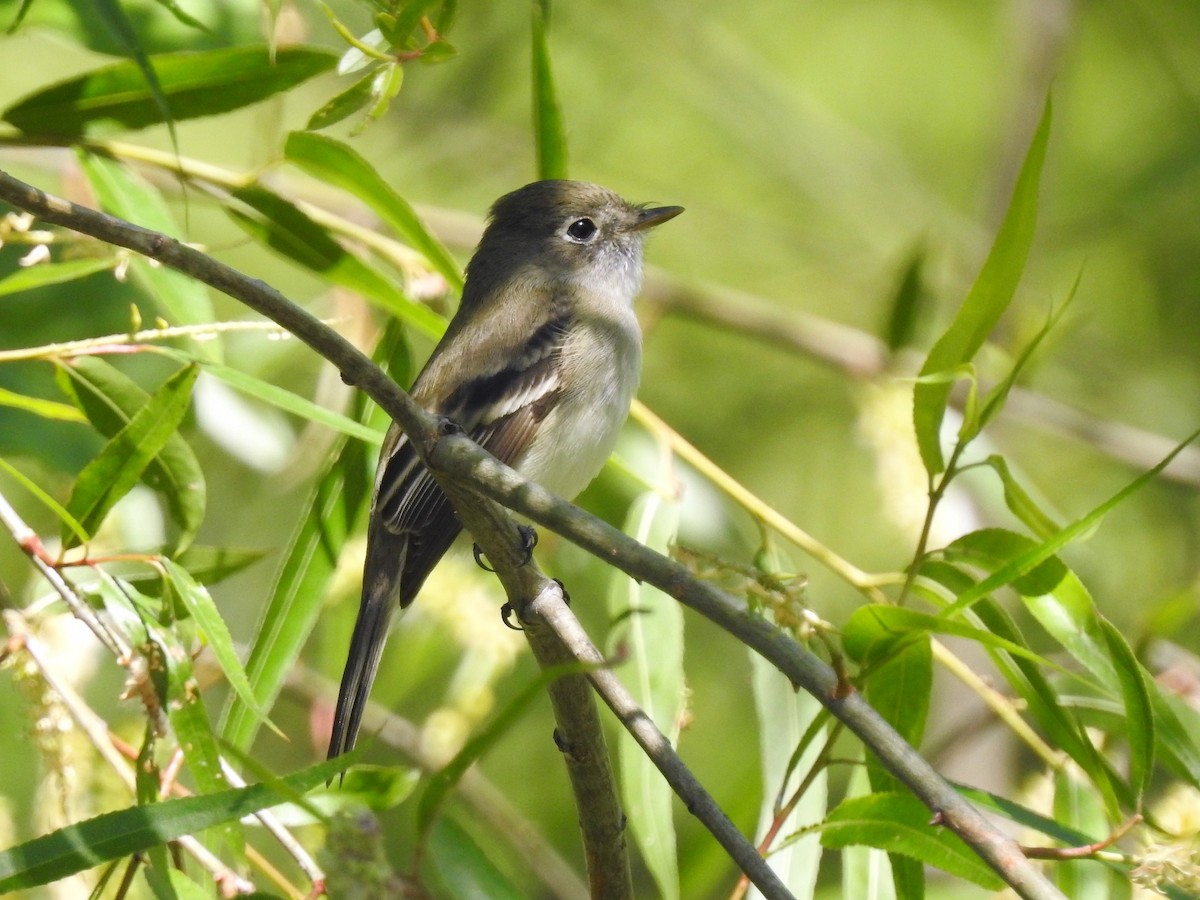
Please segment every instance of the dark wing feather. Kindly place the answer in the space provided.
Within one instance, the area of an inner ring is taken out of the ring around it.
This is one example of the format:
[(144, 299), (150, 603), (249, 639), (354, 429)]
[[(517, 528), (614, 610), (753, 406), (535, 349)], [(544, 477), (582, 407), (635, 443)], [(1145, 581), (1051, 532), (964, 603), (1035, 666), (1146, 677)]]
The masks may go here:
[[(386, 639), (392, 609), (410, 606), (428, 576), (462, 529), (447, 497), (421, 463), (406, 436), (399, 432), (385, 446), (386, 459), (382, 459), (371, 510), (362, 597), (339, 693), (328, 757), (352, 750)], [(470, 437), (507, 465), (516, 463), (536, 434), (538, 426), (560, 398), (559, 377), (562, 341), (569, 325), (565, 318), (554, 318), (537, 330), (510, 367), (466, 383), (435, 408), (459, 424)]]

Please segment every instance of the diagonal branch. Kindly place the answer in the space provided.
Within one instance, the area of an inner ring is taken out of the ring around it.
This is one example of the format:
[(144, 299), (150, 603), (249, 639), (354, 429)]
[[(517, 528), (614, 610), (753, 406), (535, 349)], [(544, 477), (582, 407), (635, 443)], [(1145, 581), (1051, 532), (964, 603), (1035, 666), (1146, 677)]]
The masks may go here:
[(242, 302), (288, 329), (338, 368), (345, 381), (362, 389), (402, 426), (421, 456), (443, 485), (461, 484), (541, 523), (638, 579), (644, 579), (701, 613), (756, 650), (795, 683), (811, 693), (865, 743), (891, 771), (1021, 896), (1029, 899), (1062, 897), (1010, 839), (1001, 833), (947, 783), (857, 692), (842, 690), (833, 671), (816, 656), (714, 586), (698, 581), (682, 566), (628, 538), (624, 534), (518, 476), (461, 435), (447, 429), (427, 413), (355, 347), (261, 281), (246, 276), (173, 239), (45, 193), (0, 171), (0, 197), (42, 219), (139, 252), (192, 276)]

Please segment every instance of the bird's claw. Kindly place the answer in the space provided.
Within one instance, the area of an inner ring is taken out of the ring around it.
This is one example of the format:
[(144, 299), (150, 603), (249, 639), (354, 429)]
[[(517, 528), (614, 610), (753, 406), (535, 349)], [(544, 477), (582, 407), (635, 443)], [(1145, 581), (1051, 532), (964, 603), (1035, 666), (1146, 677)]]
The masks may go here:
[(478, 543), (473, 543), (473, 557), (475, 562), (479, 567), (488, 572), (494, 573), (494, 569), (484, 561), (484, 554)]
[(507, 602), (501, 606), (501, 615), (503, 624), (511, 630), (522, 631), (525, 629), (519, 624), (511, 624), (510, 619), (515, 613), (515, 608), (511, 603)]

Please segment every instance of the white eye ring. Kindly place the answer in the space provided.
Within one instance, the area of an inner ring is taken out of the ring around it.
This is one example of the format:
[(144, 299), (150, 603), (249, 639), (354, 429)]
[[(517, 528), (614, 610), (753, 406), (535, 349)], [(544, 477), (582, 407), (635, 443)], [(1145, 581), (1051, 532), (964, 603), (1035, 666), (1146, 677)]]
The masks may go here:
[(599, 230), (592, 219), (585, 217), (581, 217), (571, 222), (566, 229), (566, 235), (568, 239), (578, 243), (585, 243), (591, 240), (597, 235)]

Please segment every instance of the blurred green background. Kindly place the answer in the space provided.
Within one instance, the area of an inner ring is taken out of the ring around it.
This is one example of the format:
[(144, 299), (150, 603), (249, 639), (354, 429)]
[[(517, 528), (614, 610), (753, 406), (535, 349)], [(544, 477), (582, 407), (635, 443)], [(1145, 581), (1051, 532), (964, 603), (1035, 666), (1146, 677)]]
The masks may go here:
[[(1121, 448), (1152, 463), (1200, 421), (1200, 10), (1188, 0), (956, 2), (614, 2), (556, 4), (549, 39), (570, 143), (571, 177), (600, 182), (635, 200), (685, 205), (688, 212), (655, 235), (647, 260), (687, 284), (731, 286), (780, 311), (805, 311), (881, 337), (903, 272), (918, 258), (923, 308), (915, 343), (925, 349), (969, 288), (995, 230), (1048, 90), (1055, 113), (1035, 247), (1023, 286), (984, 363), (993, 378), (1079, 280), (1077, 299), (1027, 378), (1029, 387), (1093, 418), (1136, 426)], [(901, 569), (912, 555), (923, 487), (913, 470), (904, 383), (869, 383), (800, 353), (662, 307), (648, 317), (642, 400), (726, 470), (826, 544), (869, 572)], [(443, 66), (412, 66), (388, 116), (351, 141), (407, 199), (425, 209), (465, 261), (475, 223), (497, 196), (535, 177), (529, 106), (529, 7), (523, 3), (462, 3), (452, 39), (460, 55)], [(1196, 589), (1200, 467), (1189, 453), (1167, 478), (1142, 491), (1067, 555), (1103, 609), (1135, 643), (1155, 633), (1200, 653)], [(257, 469), (219, 447), (202, 421), (185, 432), (202, 457), (211, 499), (201, 542), (276, 550), (288, 540), (323, 443), (300, 424), (258, 409), (274, 423)], [(706, 623), (689, 616), (687, 667), (697, 715), (682, 736), (681, 753), (740, 825), (751, 830), (760, 798), (746, 652)], [(1004, 417), (989, 435), (1065, 522), (1089, 511), (1138, 472), (1097, 445), (1108, 432), (1089, 425), (1091, 440), (1064, 434), (1062, 414), (1035, 410)], [(0, 108), (55, 79), (100, 65), (117, 48), (84, 4), (37, 0), (21, 30), (3, 39)], [(331, 74), (247, 112), (178, 125), (181, 154), (244, 172), (277, 159), (283, 136), (346, 84)], [(128, 329), (128, 294), (99, 276), (78, 285), (0, 298), (0, 348), (13, 348)], [(546, 710), (540, 707), (483, 764), (510, 795), (575, 860), (578, 842)], [(190, 239), (327, 316), (374, 315), (252, 244), (201, 196), (173, 203)], [(439, 704), (457, 655), (425, 612), (392, 644), (373, 697), (418, 720)], [(99, 444), (75, 427), (0, 408), (0, 453), (60, 497)], [(181, 4), (214, 28), (209, 42), (148, 3), (127, 3), (148, 51), (243, 42), (259, 34), (261, 6), (245, 3)], [(1022, 778), (1021, 758), (979, 733), (954, 737), (962, 718), (948, 692), (930, 714), (936, 764), (959, 776), (988, 768), (992, 788), (1009, 789)], [(758, 544), (754, 527), (693, 478), (685, 502), (683, 539), (745, 562)], [(329, 388), (313, 355), (300, 345), (245, 335), (227, 343), (230, 363), (307, 395)], [(706, 834), (681, 813), (685, 897), (726, 896), (732, 871)], [(545, 565), (567, 580), (584, 623), (603, 634), (603, 573), (579, 552), (547, 540)], [(273, 575), (272, 556), (213, 591), (236, 637), (248, 641)], [(310, 643), (306, 662), (332, 680), (339, 676), (355, 601), (352, 571)], [(937, 524), (945, 536), (982, 522), (1013, 525), (984, 473), (971, 477)], [(277, 766), (306, 763), (321, 751), (307, 740), (307, 701), (287, 695), (273, 716), (294, 743), (261, 734), (259, 752)], [(0, 147), (0, 164), (52, 191), (79, 189), (67, 152)], [(808, 601), (828, 621), (843, 622), (859, 596), (796, 551), (789, 564), (810, 578)], [(15, 692), (0, 689), (0, 756), (10, 774), (37, 768)], [(341, 47), (319, 10), (305, 3), (282, 13), (291, 40)], [(0, 584), (22, 603), (41, 591), (12, 541), (0, 540)], [(40, 796), (31, 780), (6, 778), (2, 793), (21, 837), (30, 834)], [(611, 470), (583, 500), (617, 522), (631, 485)], [(45, 364), (2, 364), (0, 386), (55, 393)], [(119, 676), (104, 659), (88, 696), (109, 708)], [(371, 27), (363, 8), (340, 2), (334, 9), (360, 35)], [(20, 508), (35, 528), (53, 535), (53, 520), (22, 496)], [(158, 129), (122, 138), (169, 149)], [(502, 697), (534, 673), (525, 655)], [(21, 248), (0, 249), (0, 276), (12, 270)], [(221, 317), (246, 317), (229, 299), (213, 297)], [(406, 654), (421, 659), (423, 678), (406, 682)], [(275, 183), (320, 197), (290, 172)], [(477, 627), (502, 628), (486, 600)], [(633, 427), (623, 455), (644, 456)], [(0, 24), (11, 21), (18, 3), (0, 1)], [(397, 831), (412, 822), (405, 808), (392, 817)], [(429, 342), (413, 339), (414, 357), (424, 359)]]

